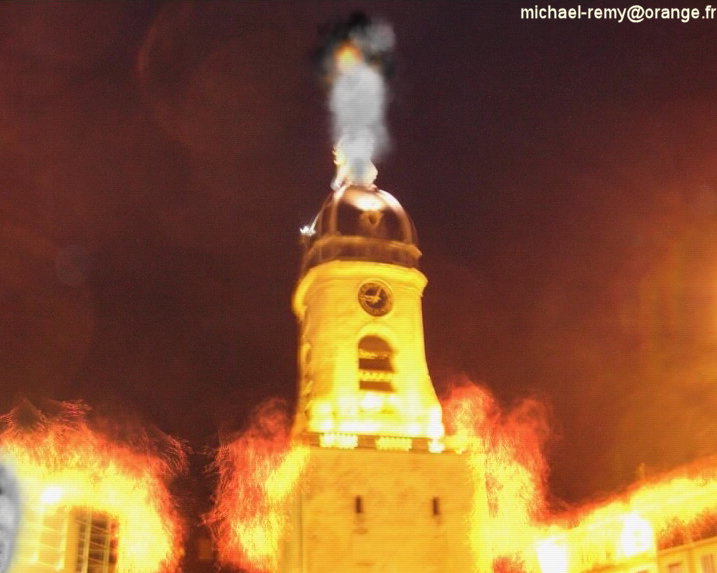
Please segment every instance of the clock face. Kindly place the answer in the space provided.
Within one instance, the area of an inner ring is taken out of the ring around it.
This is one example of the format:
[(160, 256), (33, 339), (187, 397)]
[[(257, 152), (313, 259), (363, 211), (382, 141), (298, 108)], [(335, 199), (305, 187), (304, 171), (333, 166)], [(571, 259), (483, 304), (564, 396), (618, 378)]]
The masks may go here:
[(388, 313), (392, 307), (392, 296), (388, 287), (382, 283), (370, 281), (363, 283), (359, 289), (358, 295), (358, 299), (361, 306), (367, 313), (373, 316), (382, 316)]

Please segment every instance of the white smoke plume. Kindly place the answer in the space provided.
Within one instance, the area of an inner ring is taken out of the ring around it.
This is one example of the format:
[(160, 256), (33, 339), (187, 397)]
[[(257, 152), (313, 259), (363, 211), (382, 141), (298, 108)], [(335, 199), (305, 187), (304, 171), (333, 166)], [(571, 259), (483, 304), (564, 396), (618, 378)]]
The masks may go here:
[(337, 158), (341, 153), (346, 164), (347, 176), (353, 183), (371, 184), (376, 176), (372, 160), (386, 149), (388, 142), (388, 134), (385, 124), (385, 100), (386, 90), (383, 79), (377, 71), (364, 62), (358, 62), (337, 77), (333, 85), (330, 97), (330, 108), (333, 114), (334, 142), (337, 149)]
[(389, 139), (385, 116), (387, 95), (386, 77), (390, 71), (390, 57), (394, 42), (394, 35), (390, 25), (384, 22), (372, 22), (362, 14), (354, 14), (347, 23), (334, 26), (326, 46), (323, 51), (324, 65), (330, 84), (329, 106), (332, 113), (333, 131), (337, 168), (337, 175), (332, 185), (336, 189), (347, 183), (372, 185), (377, 173), (373, 163), (388, 149)]

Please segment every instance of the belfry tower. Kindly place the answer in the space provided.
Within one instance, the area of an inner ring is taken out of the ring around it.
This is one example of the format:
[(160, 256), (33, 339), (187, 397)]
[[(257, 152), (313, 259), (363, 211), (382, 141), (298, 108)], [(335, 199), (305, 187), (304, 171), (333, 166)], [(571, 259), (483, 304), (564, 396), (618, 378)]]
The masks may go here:
[(470, 573), (488, 573), (491, 564), (489, 543), (474, 537), (469, 522), (487, 523), (487, 506), (481, 454), (469, 453), (466, 441), (445, 435), (441, 408), (429, 376), (424, 349), (421, 298), (427, 279), (417, 268), (420, 254), (412, 221), (394, 197), (370, 184), (347, 181), (337, 186), (324, 203), (311, 226), (302, 230), (304, 248), (301, 276), (293, 296), (293, 308), (299, 323), (299, 397), (294, 426), (294, 439), (310, 446), (310, 458), (302, 487), (295, 504), (282, 567), (283, 573)]
[(427, 370), (424, 349), (421, 298), (427, 279), (417, 268), (419, 253), (413, 223), (393, 196), (374, 187), (350, 185), (339, 188), (328, 197), (310, 229), (306, 229), (302, 276), (294, 295), (293, 306), (301, 327), (299, 365), (301, 374), (297, 431), (336, 436), (364, 434), (423, 439), (435, 448), (444, 433), (440, 407)]

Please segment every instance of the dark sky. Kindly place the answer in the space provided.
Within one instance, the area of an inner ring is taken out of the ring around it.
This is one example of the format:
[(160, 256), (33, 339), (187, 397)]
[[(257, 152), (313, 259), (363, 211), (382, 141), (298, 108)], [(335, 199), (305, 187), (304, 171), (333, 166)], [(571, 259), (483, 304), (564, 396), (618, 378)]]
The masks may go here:
[(416, 222), (428, 280), (424, 308), (429, 369), (439, 390), (458, 372), (487, 385), (505, 405), (529, 395), (547, 402), (555, 435), (548, 445), (551, 492), (572, 503), (629, 484), (641, 463), (655, 473), (717, 450), (717, 21), (521, 21), (518, 2), (300, 2), (288, 1), (227, 3), (3, 3), (0, 12), (0, 410), (9, 411), (19, 393), (35, 401), (81, 399), (100, 411), (125, 411), (200, 448), (218, 443), (218, 432), (239, 429), (252, 407), (272, 396), (294, 399), (296, 328), (289, 301), (299, 268), (298, 228), (310, 221), (328, 192), (333, 171), (326, 99), (310, 61), (319, 25), (361, 9), (392, 22), (398, 39), (389, 113), (393, 150), (379, 165), (378, 184), (397, 196)]

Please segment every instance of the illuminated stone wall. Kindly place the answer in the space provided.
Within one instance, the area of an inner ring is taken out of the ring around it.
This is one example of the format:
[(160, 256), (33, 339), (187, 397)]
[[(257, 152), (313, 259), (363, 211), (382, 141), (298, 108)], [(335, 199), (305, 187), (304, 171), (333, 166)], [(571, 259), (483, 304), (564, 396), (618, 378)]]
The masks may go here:
[[(478, 548), (480, 554), (473, 556), (468, 524), (475, 501), (475, 480), (467, 454), (381, 451), (361, 448), (349, 450), (312, 447), (309, 467), (292, 515), (292, 528), (282, 569), (283, 573), (408, 573), (489, 572), (490, 551), (487, 546)], [(487, 506), (483, 505), (481, 518), (487, 523)]]
[[(440, 437), (443, 433), (440, 407), (427, 370), (424, 350), (421, 297), (426, 281), (425, 276), (417, 270), (389, 264), (360, 261), (332, 261), (313, 268), (303, 277), (294, 296), (294, 306), (301, 328), (299, 355), (300, 371), (299, 408), (296, 431), (355, 433), (409, 436)], [(374, 336), (386, 341), (393, 350), (392, 364), (394, 369), (393, 393), (362, 391), (359, 384), (358, 349), (359, 341), (365, 336)], [(360, 303), (360, 289), (368, 283), (382, 285), (390, 298), (388, 308), (377, 309), (380, 314), (372, 315)]]
[(694, 572), (699, 573), (712, 573), (717, 571), (717, 538), (712, 537), (683, 545), (663, 550), (658, 553), (657, 564), (656, 570), (660, 572), (671, 573), (680, 570), (684, 573)]
[(74, 573), (114, 573), (116, 568), (116, 546), (113, 546), (109, 528), (114, 522), (103, 514), (94, 514), (90, 511), (62, 506), (45, 506), (41, 504), (28, 504), (24, 514), (25, 519), (19, 540), (17, 557), (8, 573), (55, 573), (59, 572)]
[(52, 571), (74, 571), (74, 564), (68, 555), (68, 538), (69, 510), (64, 507), (57, 507), (47, 508), (40, 504), (27, 504), (27, 508), (23, 513), (24, 520), (18, 545), (18, 554), (10, 573), (44, 573)]

